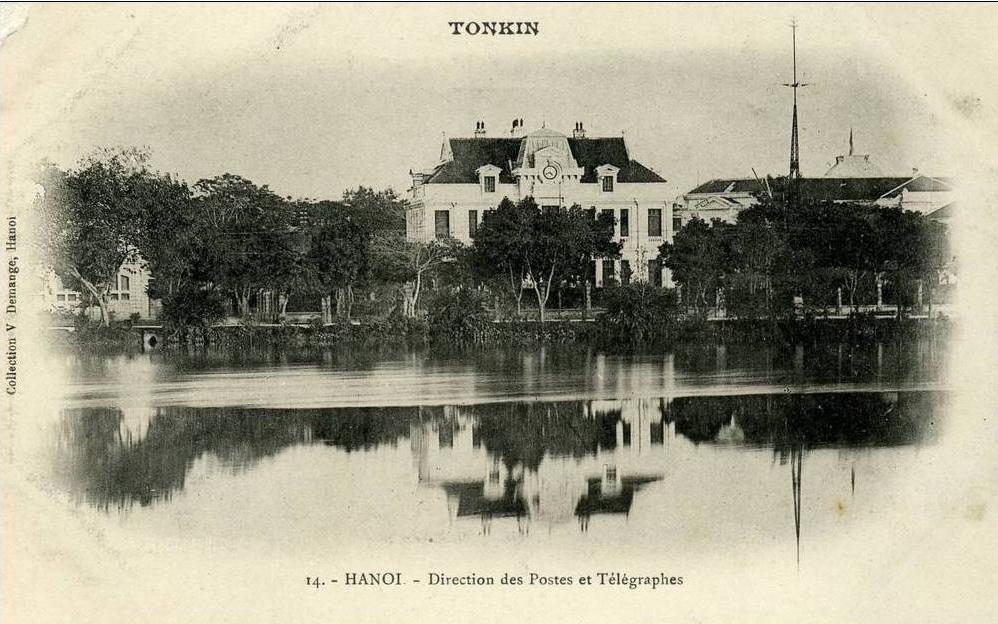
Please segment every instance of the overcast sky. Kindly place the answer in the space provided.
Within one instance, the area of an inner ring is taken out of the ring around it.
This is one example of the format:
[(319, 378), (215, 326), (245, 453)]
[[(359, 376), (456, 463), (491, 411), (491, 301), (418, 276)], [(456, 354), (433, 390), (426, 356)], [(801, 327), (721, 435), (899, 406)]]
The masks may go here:
[[(16, 146), (66, 165), (100, 145), (146, 145), (152, 150), (154, 166), (191, 181), (231, 171), (286, 195), (331, 198), (356, 185), (407, 189), (409, 169), (431, 167), (439, 153), (441, 136), (470, 136), (477, 120), (485, 120), (490, 135), (508, 135), (510, 120), (521, 116), (530, 130), (542, 124), (569, 133), (575, 121), (583, 121), (592, 137), (624, 132), (633, 156), (669, 180), (676, 195), (709, 178), (787, 172), (792, 93), (780, 84), (791, 80), (790, 18), (799, 20), (798, 72), (809, 85), (800, 94), (801, 167), (805, 175), (821, 175), (847, 147), (849, 128), (854, 128), (857, 153), (868, 153), (886, 174), (904, 175), (916, 167), (929, 174), (956, 175), (942, 156), (945, 119), (938, 102), (974, 109), (974, 93), (960, 91), (960, 70), (917, 72), (939, 41), (919, 43), (925, 17), (917, 8), (644, 6), (619, 8), (489, 5), (481, 7), (179, 6), (84, 5), (33, 7), (25, 24), (4, 43), (3, 85), (8, 137)], [(474, 18), (539, 20), (538, 37), (453, 37), (446, 22)]]

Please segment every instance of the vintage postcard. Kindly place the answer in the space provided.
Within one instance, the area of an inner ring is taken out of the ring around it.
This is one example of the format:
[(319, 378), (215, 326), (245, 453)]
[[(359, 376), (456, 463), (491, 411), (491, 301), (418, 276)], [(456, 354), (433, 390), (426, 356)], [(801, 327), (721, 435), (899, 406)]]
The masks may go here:
[(0, 6), (0, 94), (4, 291), (0, 620), (8, 623), (517, 622), (994, 622), (998, 616), (998, 460), (995, 383), (998, 106), (998, 8), (995, 4), (205, 3), (4, 4)]

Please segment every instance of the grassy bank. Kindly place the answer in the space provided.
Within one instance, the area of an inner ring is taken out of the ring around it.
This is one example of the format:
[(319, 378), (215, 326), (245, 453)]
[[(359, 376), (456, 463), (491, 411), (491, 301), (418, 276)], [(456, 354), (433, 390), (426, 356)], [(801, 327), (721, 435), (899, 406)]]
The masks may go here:
[[(370, 348), (387, 345), (425, 345), (433, 347), (490, 346), (528, 347), (545, 344), (579, 344), (616, 352), (640, 351), (669, 348), (673, 344), (705, 343), (710, 344), (739, 344), (859, 343), (949, 336), (953, 325), (949, 319), (895, 319), (858, 316), (845, 319), (802, 318), (778, 320), (734, 319), (719, 321), (664, 319), (650, 327), (637, 328), (619, 323), (605, 315), (589, 322), (557, 320), (542, 323), (534, 320), (494, 322), (480, 319), (449, 326), (421, 319), (367, 319), (357, 322), (344, 321), (328, 325), (228, 325), (178, 332), (165, 329), (160, 333), (162, 343), (156, 347), (169, 350), (178, 347), (238, 349), (264, 347), (312, 347), (351, 346)], [(55, 338), (74, 348), (89, 351), (142, 350), (142, 333), (124, 323), (107, 327), (79, 327), (72, 333), (59, 334)]]

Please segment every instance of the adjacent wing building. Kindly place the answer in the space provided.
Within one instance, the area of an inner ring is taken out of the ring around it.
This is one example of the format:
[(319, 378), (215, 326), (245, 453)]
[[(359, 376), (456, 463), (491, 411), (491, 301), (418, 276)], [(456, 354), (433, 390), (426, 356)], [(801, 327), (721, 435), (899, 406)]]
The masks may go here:
[[(905, 176), (885, 176), (867, 154), (853, 154), (851, 134), (849, 154), (837, 156), (834, 165), (821, 177), (800, 179), (803, 196), (816, 200), (861, 203), (916, 211), (941, 221), (948, 221), (952, 213), (953, 181), (949, 178), (928, 176), (915, 171)], [(772, 187), (784, 183), (782, 179), (739, 178), (735, 179), (716, 179), (703, 183), (681, 196), (675, 207), (677, 229), (694, 217), (709, 222), (714, 219), (733, 223), (740, 211), (758, 202), (758, 198), (778, 190)]]

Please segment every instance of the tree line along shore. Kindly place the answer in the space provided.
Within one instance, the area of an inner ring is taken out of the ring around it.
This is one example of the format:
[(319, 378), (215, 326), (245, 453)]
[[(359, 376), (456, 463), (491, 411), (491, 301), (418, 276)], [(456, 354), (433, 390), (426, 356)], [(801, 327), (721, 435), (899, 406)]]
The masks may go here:
[[(576, 205), (556, 210), (542, 209), (529, 197), (515, 203), (506, 198), (484, 215), (470, 245), (455, 240), (411, 241), (405, 235), (405, 202), (391, 190), (354, 189), (338, 200), (282, 197), (237, 175), (226, 174), (192, 184), (150, 168), (147, 153), (135, 150), (103, 150), (65, 171), (49, 163), (40, 166), (36, 204), (46, 268), (81, 295), (78, 309), (52, 322), (77, 326), (76, 341), (102, 341), (137, 321), (112, 319), (107, 300), (121, 265), (136, 261), (152, 275), (147, 294), (161, 303), (163, 334), (170, 342), (204, 344), (227, 342), (241, 335), (311, 335), (314, 340), (405, 337), (485, 343), (541, 340), (605, 340), (640, 343), (700, 336), (751, 336), (784, 339), (804, 331), (861, 336), (899, 330), (913, 316), (933, 318), (933, 306), (949, 301), (952, 286), (946, 283), (953, 263), (945, 225), (912, 211), (780, 195), (759, 196), (759, 204), (741, 211), (735, 223), (690, 221), (659, 247), (656, 262), (668, 269), (672, 284), (657, 286), (634, 278), (626, 268), (598, 288), (594, 286), (595, 262), (620, 257), (621, 243), (614, 240), (614, 216)], [(317, 313), (309, 318), (289, 314), (289, 302), (312, 301)], [(885, 330), (877, 314), (889, 309), (896, 329)]]

